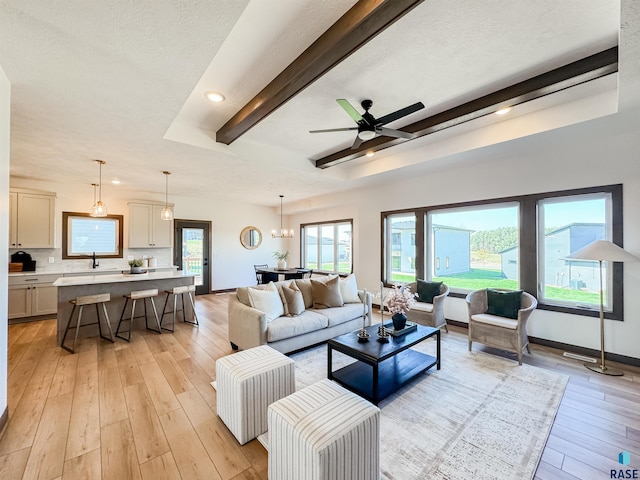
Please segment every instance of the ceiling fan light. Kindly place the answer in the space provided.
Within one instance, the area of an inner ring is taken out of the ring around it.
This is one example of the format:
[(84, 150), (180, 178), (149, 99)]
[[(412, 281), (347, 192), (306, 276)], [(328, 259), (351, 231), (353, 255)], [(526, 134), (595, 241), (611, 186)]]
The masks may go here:
[(376, 135), (375, 131), (368, 130), (364, 130), (359, 132), (358, 131), (358, 136), (361, 140), (366, 141), (373, 139)]

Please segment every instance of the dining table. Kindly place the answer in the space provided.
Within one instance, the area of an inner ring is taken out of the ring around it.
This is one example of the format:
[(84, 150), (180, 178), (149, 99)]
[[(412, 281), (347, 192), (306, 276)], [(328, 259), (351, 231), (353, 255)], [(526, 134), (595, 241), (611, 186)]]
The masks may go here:
[(271, 281), (275, 282), (280, 280), (280, 276), (283, 276), (283, 279), (286, 280), (298, 278), (304, 278), (304, 275), (310, 273), (312, 270), (305, 268), (292, 268), (280, 269), (273, 267), (262, 267), (260, 268), (256, 268), (256, 273), (260, 273), (262, 276), (262, 283), (268, 283)]

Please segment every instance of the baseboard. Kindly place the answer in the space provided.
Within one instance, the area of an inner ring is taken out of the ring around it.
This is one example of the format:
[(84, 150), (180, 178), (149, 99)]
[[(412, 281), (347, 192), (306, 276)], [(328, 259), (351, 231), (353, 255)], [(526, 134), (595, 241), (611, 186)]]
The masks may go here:
[[(530, 343), (572, 352), (591, 357), (600, 358), (600, 351), (598, 350), (573, 345), (535, 337), (528, 336)], [(605, 352), (605, 359), (618, 363), (640, 367), (640, 359), (618, 354)], [(447, 319), (447, 324), (467, 329), (468, 327), (468, 323)]]
[(0, 437), (1, 439), (4, 432), (5, 427), (8, 422), (9, 415), (8, 414), (8, 405), (0, 417)]
[(236, 291), (236, 288), (227, 288), (229, 289), (225, 289), (213, 290), (210, 292), (213, 294), (217, 294), (232, 293)]

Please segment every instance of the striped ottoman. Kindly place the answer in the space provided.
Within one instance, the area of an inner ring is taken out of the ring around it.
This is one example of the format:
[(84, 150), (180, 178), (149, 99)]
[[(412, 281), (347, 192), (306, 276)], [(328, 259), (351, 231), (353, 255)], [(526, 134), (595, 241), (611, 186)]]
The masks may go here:
[(330, 380), (323, 380), (269, 405), (268, 411), (269, 436), (268, 475), (270, 480), (376, 480), (380, 479), (379, 464), (380, 415), (379, 408)]
[(267, 409), (270, 404), (290, 394), (295, 391), (295, 383), (294, 362), (283, 354), (266, 345), (249, 349), (220, 358), (216, 363), (217, 413), (241, 445), (267, 431)]

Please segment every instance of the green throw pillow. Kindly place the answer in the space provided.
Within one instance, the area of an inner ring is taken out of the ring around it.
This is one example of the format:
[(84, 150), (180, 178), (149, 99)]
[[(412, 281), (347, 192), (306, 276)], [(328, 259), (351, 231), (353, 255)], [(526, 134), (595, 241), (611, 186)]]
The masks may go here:
[(417, 279), (417, 287), (418, 301), (428, 303), (433, 303), (433, 298), (440, 294), (441, 286), (443, 282), (433, 282)]
[(514, 319), (518, 319), (518, 311), (521, 307), (521, 299), (522, 291), (500, 291), (492, 289), (487, 289), (487, 298), (488, 306), (487, 313), (490, 314)]

